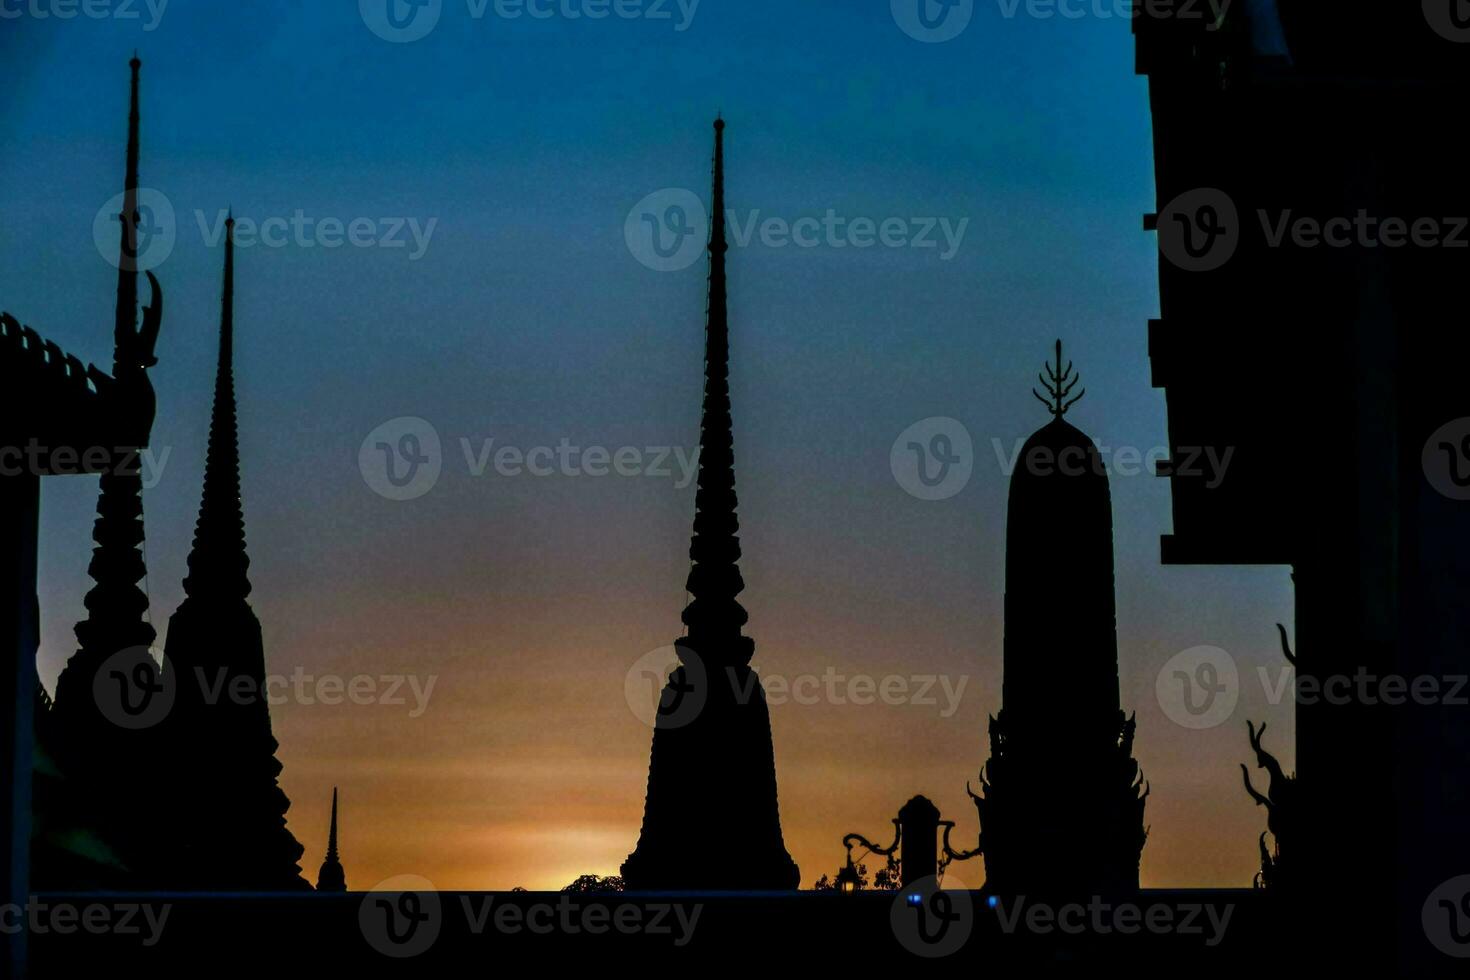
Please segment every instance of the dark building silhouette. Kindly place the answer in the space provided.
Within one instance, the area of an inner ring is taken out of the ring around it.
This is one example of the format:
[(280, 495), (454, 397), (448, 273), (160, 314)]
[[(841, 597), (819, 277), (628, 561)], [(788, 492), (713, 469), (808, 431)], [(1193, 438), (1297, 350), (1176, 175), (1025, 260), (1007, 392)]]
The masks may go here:
[[(1460, 420), (1470, 417), (1470, 389), (1459, 378), (1470, 356), (1470, 337), (1454, 324), (1464, 301), (1469, 192), (1459, 125), (1470, 84), (1463, 4), (1277, 1), (1283, 57), (1258, 41), (1262, 5), (1231, 6), (1222, 29), (1145, 10), (1134, 22), (1138, 73), (1148, 76), (1158, 205), (1143, 226), (1159, 232), (1159, 316), (1147, 325), (1153, 384), (1165, 393), (1174, 465), (1160, 466), (1172, 493), (1172, 532), (1161, 540), (1164, 564), (1287, 565), (1294, 573), (1296, 686), (1319, 693), (1334, 678), (1440, 679), (1465, 675), (1470, 627), (1470, 506), (1463, 497), (1470, 457)], [(1416, 976), (1450, 964), (1428, 940), (1420, 913), (1431, 891), (1470, 865), (1470, 726), (1452, 698), (1395, 704), (1372, 684), (1368, 696), (1287, 698), (1297, 723), (1289, 869), (1301, 902), (1292, 940), (1359, 972)], [(1234, 454), (1219, 483), (1184, 463), (1203, 446)], [(1169, 248), (1184, 233), (1200, 262)], [(1375, 895), (1382, 906), (1343, 900), (1347, 895)]]
[(338, 847), (338, 791), (334, 786), (330, 823), (328, 844), (325, 858), (319, 870), (316, 886), (317, 892), (332, 893), (341, 893), (347, 890), (344, 870), (339, 858)]
[[(737, 564), (740, 557), (729, 385), (729, 329), (727, 308), (723, 120), (716, 120), (705, 381), (698, 484), (687, 590), (693, 598), (682, 614), (687, 634), (675, 643), (681, 663), (669, 676), (655, 726), (643, 827), (637, 847), (621, 868), (628, 889), (779, 890), (798, 888), (800, 872), (786, 850), (781, 832), (769, 711), (758, 676), (749, 666), (755, 642), (741, 633), (748, 616), (736, 597), (745, 587)], [(714, 857), (722, 842), (740, 842), (737, 858)]]
[(1113, 565), (1113, 530), (1109, 481), (1093, 440), (1065, 420), (1065, 412), (1083, 393), (1071, 394), (1079, 379), (1063, 362), (1058, 341), (1055, 368), (1048, 366), (1046, 404), (1054, 418), (1026, 441), (1011, 480), (1007, 523), (1003, 707), (990, 721), (990, 758), (981, 776), (983, 795), (974, 797), (980, 816), (988, 889), (1007, 894), (1096, 894), (1138, 889), (1139, 857), (1146, 837), (1142, 816), (1148, 791), (1132, 753), (1135, 721), (1120, 710)]
[[(102, 471), (93, 539), (96, 545), (88, 571), (95, 584), (84, 599), (88, 617), (74, 628), (80, 645), (58, 678), (54, 707), (41, 718), (57, 780), (48, 798), (51, 835), (45, 853), (38, 853), (37, 880), (43, 887), (107, 887), (143, 881), (156, 814), (151, 786), (156, 732), (120, 726), (107, 712), (94, 686), (118, 654), (131, 650), (141, 662), (157, 635), (148, 617), (148, 597), (139, 584), (146, 575), (143, 552), (142, 471), (135, 454), (118, 453), (119, 464)], [(130, 393), (133, 411), (152, 419), (156, 402), (145, 371), (157, 362), (153, 354), (161, 320), (161, 292), (149, 272), (155, 300), (138, 323), (139, 76), (141, 64), (136, 57), (131, 62), (131, 89), (124, 198), (120, 227), (113, 380)]]
[(236, 403), (233, 378), (234, 220), (226, 221), (224, 279), (217, 373), (201, 502), (184, 585), (185, 598), (171, 618), (165, 650), (165, 670), (172, 672), (176, 701), (162, 729), (169, 760), (169, 830), (161, 836), (163, 873), (170, 888), (229, 891), (292, 890), (307, 887), (298, 864), (304, 850), (286, 827), (287, 798), (276, 781), (281, 770), (265, 692), (266, 672), (260, 624), (247, 600), (251, 590), (241, 498)]

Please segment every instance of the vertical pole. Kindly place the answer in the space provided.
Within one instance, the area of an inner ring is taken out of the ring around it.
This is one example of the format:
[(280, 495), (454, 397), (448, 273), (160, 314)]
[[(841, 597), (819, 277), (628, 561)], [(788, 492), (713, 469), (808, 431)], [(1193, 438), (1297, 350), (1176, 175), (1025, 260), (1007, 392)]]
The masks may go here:
[[(40, 478), (30, 473), (0, 477), (0, 751), (1, 828), (0, 859), (0, 903), (23, 906), (27, 903), (31, 822), (33, 712), (37, 681), (35, 657), (38, 648), (37, 545)], [(25, 932), (23, 928), (12, 935), (0, 931), (0, 977), (25, 976)]]

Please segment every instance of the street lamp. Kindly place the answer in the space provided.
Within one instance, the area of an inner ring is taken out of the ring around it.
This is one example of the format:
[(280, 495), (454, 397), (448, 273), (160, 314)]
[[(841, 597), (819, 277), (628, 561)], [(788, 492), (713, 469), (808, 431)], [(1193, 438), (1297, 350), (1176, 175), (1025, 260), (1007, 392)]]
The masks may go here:
[(836, 885), (839, 892), (844, 894), (853, 893), (861, 889), (861, 878), (853, 862), (850, 846), (848, 850), (846, 866), (839, 871), (836, 876)]
[[(916, 796), (903, 806), (894, 820), (895, 832), (893, 843), (886, 847), (877, 846), (860, 834), (849, 834), (842, 840), (848, 851), (848, 868), (839, 873), (838, 886), (845, 892), (844, 877), (852, 867), (851, 851), (854, 844), (861, 844), (870, 851), (890, 858), (899, 853), (900, 845), (906, 845), (899, 859), (903, 886), (907, 886), (928, 877), (940, 876), (951, 862), (968, 860), (982, 854), (982, 847), (956, 853), (950, 843), (950, 833), (955, 825), (953, 821), (942, 820), (936, 806), (924, 796)], [(938, 840), (941, 829), (943, 833), (942, 843)]]

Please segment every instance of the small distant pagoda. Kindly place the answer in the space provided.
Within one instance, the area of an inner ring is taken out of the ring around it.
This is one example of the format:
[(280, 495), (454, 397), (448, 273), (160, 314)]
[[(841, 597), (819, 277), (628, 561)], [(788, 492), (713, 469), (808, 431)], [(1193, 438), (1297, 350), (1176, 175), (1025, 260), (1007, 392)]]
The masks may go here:
[(1072, 393), (1079, 380), (1057, 341), (1055, 366), (1048, 365), (1041, 381), (1047, 393), (1033, 392), (1047, 407), (1053, 419), (1026, 441), (1011, 481), (1007, 527), (1003, 707), (989, 725), (991, 757), (981, 774), (982, 795), (974, 797), (979, 813), (988, 889), (1011, 894), (1105, 894), (1138, 889), (1140, 854), (1146, 838), (1143, 817), (1148, 788), (1132, 755), (1135, 721), (1120, 710), (1113, 570), (1113, 535), (1109, 481), (1093, 440), (1065, 420), (1066, 413), (1086, 392)]
[[(755, 642), (741, 633), (748, 616), (736, 597), (745, 588), (737, 562), (740, 558), (729, 380), (729, 332), (725, 265), (727, 248), (724, 199), (723, 119), (716, 122), (704, 399), (696, 506), (687, 590), (693, 598), (681, 616), (688, 633), (674, 643), (681, 662), (668, 679), (654, 731), (643, 828), (637, 847), (621, 868), (628, 890), (795, 890), (800, 872), (785, 849), (780, 823), (773, 747), (767, 703), (758, 676), (750, 667)], [(687, 698), (702, 699), (691, 720), (679, 708)], [(712, 858), (732, 847), (739, 847), (739, 854)]]
[(333, 794), (328, 844), (325, 858), (318, 872), (316, 891), (327, 893), (344, 893), (347, 889), (344, 870), (339, 858), (338, 847), (338, 790), (334, 787)]

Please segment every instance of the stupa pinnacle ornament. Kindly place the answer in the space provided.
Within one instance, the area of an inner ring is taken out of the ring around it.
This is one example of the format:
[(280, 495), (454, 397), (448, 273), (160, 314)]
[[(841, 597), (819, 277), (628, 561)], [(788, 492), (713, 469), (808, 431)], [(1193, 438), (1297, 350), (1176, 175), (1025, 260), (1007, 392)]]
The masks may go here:
[(973, 794), (980, 816), (988, 889), (1011, 894), (1095, 894), (1137, 889), (1140, 853), (1147, 835), (1142, 818), (1148, 789), (1132, 756), (1135, 721), (1120, 711), (1113, 569), (1112, 515), (1108, 479), (1094, 442), (1063, 418), (1084, 393), (1071, 394), (1080, 379), (1063, 360), (1058, 340), (1055, 363), (1041, 380), (1046, 396), (1033, 390), (1054, 418), (1024, 444), (1010, 487), (1006, 556), (1003, 708), (990, 722), (991, 757), (980, 777), (983, 795)]
[[(725, 122), (716, 120), (703, 412), (696, 505), (687, 589), (692, 598), (682, 615), (687, 635), (674, 642), (681, 662), (668, 679), (655, 726), (643, 827), (637, 848), (621, 868), (629, 890), (787, 890), (799, 886), (799, 870), (786, 851), (780, 825), (772, 741), (767, 703), (757, 674), (749, 667), (755, 641), (741, 634), (748, 615), (737, 599), (744, 586), (738, 564), (740, 556), (730, 403), (723, 139)], [(716, 860), (707, 855), (733, 847), (739, 852)]]
[(1070, 360), (1065, 368), (1062, 367), (1062, 342), (1058, 340), (1055, 347), (1056, 364), (1054, 369), (1051, 364), (1045, 365), (1046, 377), (1037, 376), (1048, 393), (1045, 397), (1033, 387), (1032, 394), (1045, 405), (1054, 418), (1064, 417), (1068, 410), (1085, 396), (1086, 388), (1073, 397), (1069, 397), (1072, 391), (1080, 380), (1080, 375), (1073, 374), (1073, 367)]
[(340, 893), (346, 891), (345, 873), (339, 859), (338, 848), (338, 792), (334, 786), (328, 844), (325, 858), (319, 870), (316, 888), (318, 892)]
[(225, 263), (218, 364), (201, 502), (184, 588), (185, 598), (170, 620), (165, 658), (176, 687), (176, 703), (166, 722), (165, 735), (177, 788), (170, 796), (171, 820), (164, 842), (168, 887), (187, 890), (280, 891), (308, 888), (297, 864), (304, 850), (284, 824), (289, 801), (276, 782), (281, 770), (265, 692), (266, 678), (261, 626), (246, 599), (251, 591), (241, 499), (236, 404), (233, 375), (234, 323), (234, 219), (226, 221)]

